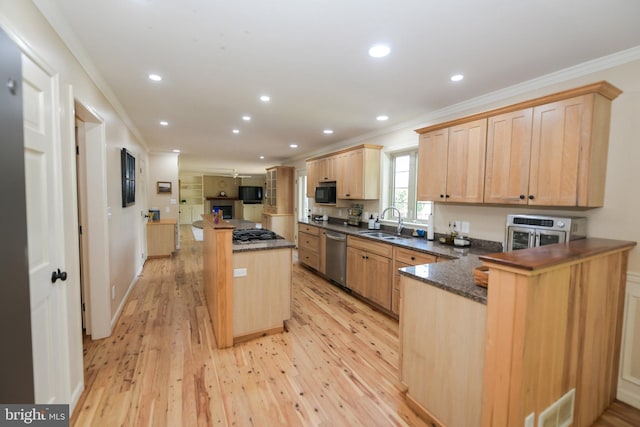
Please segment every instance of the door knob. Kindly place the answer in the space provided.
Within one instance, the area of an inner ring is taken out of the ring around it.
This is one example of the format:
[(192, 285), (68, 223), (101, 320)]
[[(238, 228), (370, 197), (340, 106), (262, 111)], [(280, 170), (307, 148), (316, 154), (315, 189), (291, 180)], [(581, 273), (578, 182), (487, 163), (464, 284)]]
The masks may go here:
[(67, 273), (65, 272), (61, 272), (60, 269), (57, 269), (57, 271), (53, 271), (51, 277), (51, 282), (54, 283), (59, 279), (62, 281), (66, 281), (67, 277)]

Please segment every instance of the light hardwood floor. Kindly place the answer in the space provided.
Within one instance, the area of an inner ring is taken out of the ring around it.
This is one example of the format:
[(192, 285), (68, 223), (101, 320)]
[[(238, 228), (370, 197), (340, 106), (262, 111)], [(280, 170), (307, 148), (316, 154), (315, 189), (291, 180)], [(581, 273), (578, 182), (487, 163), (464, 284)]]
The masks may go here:
[(216, 348), (202, 290), (201, 243), (193, 241), (190, 227), (181, 226), (181, 250), (171, 258), (148, 260), (110, 338), (97, 341), (85, 340), (85, 389), (71, 421), (74, 426), (276, 426), (425, 426), (405, 404), (398, 382), (398, 324), (295, 263), (293, 276), (293, 313), (288, 332), (261, 338), (222, 351)]
[[(341, 426), (426, 426), (405, 404), (398, 382), (398, 324), (295, 263), (293, 285), (293, 317), (289, 324), (289, 332), (262, 338), (223, 351), (216, 348), (202, 290), (202, 244), (193, 240), (190, 227), (181, 225), (181, 250), (171, 258), (148, 260), (111, 337), (97, 341), (85, 340), (85, 388), (70, 423), (75, 426)], [(640, 427), (640, 411), (616, 401), (593, 427)]]

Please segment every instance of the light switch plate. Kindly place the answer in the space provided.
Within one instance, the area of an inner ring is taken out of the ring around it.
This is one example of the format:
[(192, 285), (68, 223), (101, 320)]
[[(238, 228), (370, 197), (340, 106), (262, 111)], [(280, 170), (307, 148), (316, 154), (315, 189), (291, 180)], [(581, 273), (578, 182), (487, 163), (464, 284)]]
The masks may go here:
[(247, 269), (245, 268), (238, 268), (233, 270), (233, 277), (246, 277), (247, 275)]

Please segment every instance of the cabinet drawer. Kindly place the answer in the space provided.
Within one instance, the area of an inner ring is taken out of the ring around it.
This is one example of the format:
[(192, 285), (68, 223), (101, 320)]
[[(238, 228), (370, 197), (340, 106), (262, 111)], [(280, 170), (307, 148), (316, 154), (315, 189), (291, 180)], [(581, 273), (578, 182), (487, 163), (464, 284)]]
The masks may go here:
[(374, 242), (374, 241), (357, 237), (349, 236), (348, 237), (347, 245), (356, 248), (372, 253), (380, 255), (384, 257), (391, 258), (393, 253), (393, 247), (388, 244)]
[(319, 271), (320, 261), (320, 257), (319, 253), (310, 250), (304, 247), (300, 246), (298, 250), (298, 255), (299, 261)]
[(298, 244), (299, 248), (304, 248), (315, 252), (319, 252), (320, 246), (320, 237), (306, 233), (300, 231), (299, 235)]
[(394, 249), (395, 253), (394, 257), (396, 261), (400, 262), (405, 263), (412, 266), (417, 265), (423, 264), (432, 263), (437, 261), (437, 257), (434, 255), (424, 253), (408, 249), (401, 248), (395, 247)]
[(320, 235), (320, 229), (317, 227), (305, 224), (303, 224), (299, 223), (299, 232), (302, 233), (306, 233), (311, 235), (318, 236)]

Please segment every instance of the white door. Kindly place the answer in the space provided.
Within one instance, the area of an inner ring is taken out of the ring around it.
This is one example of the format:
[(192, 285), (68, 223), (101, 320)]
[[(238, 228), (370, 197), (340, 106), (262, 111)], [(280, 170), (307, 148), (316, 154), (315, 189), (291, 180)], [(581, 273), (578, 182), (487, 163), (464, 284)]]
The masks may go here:
[(57, 94), (54, 79), (23, 55), (22, 62), (23, 74), (25, 171), (29, 268), (35, 400), (37, 404), (68, 403), (64, 384), (68, 379), (64, 363), (67, 351), (60, 337), (60, 331), (64, 324), (63, 319), (65, 303), (61, 297), (60, 287), (66, 285), (61, 279), (52, 284), (52, 272), (63, 268), (64, 249), (62, 231), (59, 142), (56, 136)]

